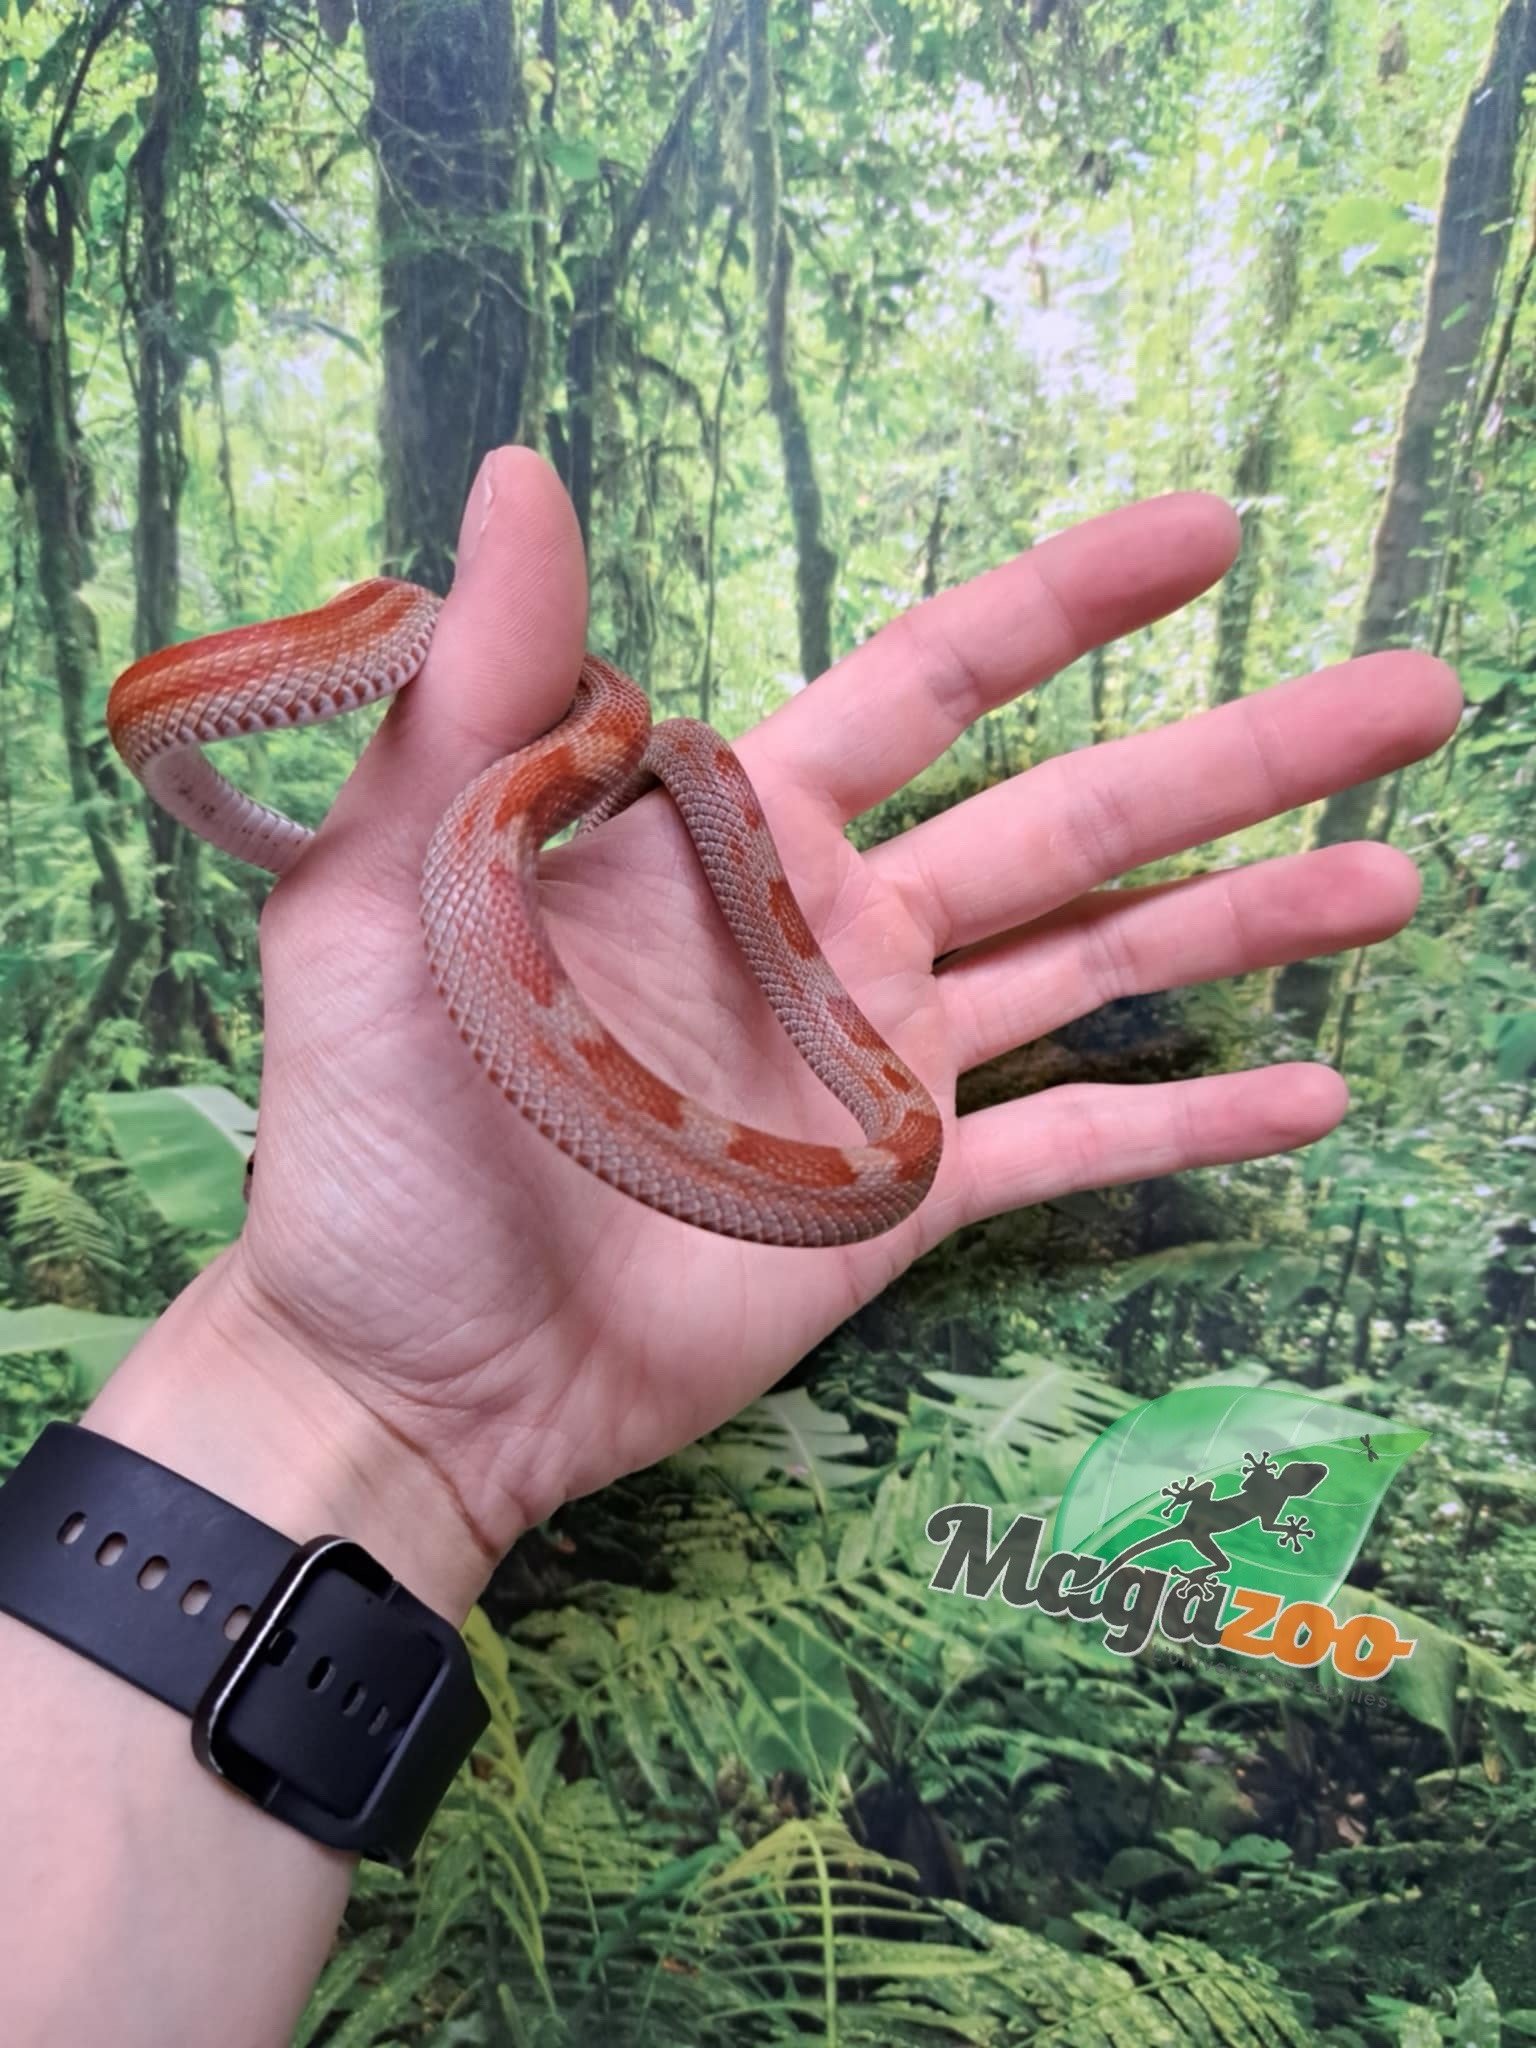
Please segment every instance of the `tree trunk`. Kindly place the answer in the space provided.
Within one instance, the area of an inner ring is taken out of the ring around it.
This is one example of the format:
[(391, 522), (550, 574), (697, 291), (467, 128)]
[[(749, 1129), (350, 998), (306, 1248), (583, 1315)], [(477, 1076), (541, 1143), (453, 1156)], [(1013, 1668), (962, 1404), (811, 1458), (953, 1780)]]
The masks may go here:
[[(1375, 534), (1371, 571), (1353, 650), (1357, 656), (1409, 640), (1421, 629), (1424, 609), (1431, 597), (1443, 546), (1446, 481), (1453, 471), (1458, 434), (1475, 399), (1476, 367), (1492, 318), (1515, 209), (1515, 182), (1522, 138), (1524, 83), (1536, 66), (1536, 0), (1508, 0), (1497, 25), (1487, 67), (1466, 101), (1447, 165), (1420, 345), (1399, 426), (1389, 487)], [(1293, 964), (1276, 979), (1275, 1007), (1299, 1035), (1314, 1043), (1324, 1023), (1334, 983), (1334, 961)], [(1313, 843), (1325, 847), (1370, 834), (1380, 786), (1375, 780), (1336, 794), (1323, 807)]]
[[(518, 439), (535, 450), (550, 439), (550, 400), (554, 358), (554, 306), (551, 285), (551, 213), (555, 204), (550, 173), (542, 150), (529, 149), (525, 207), (529, 224), (529, 263), (531, 278), (527, 368), (524, 381)], [(539, 112), (540, 129), (545, 138), (554, 136), (559, 54), (559, 18), (557, 0), (541, 0), (538, 51), (549, 81)]]
[(484, 454), (518, 435), (529, 350), (529, 322), (520, 263), (506, 232), (524, 110), (512, 39), (512, 11), (503, 0), (364, 0), (359, 9), (372, 92), (371, 134), (377, 161), (384, 383), (381, 429), (386, 495), (386, 554), (388, 569), (444, 593), (451, 582), (458, 528), (469, 486)]
[(1284, 466), (1288, 343), (1298, 305), (1299, 266), (1316, 174), (1315, 154), (1306, 131), (1325, 137), (1333, 124), (1325, 96), (1332, 79), (1333, 0), (1304, 0), (1291, 25), (1282, 131), (1295, 148), (1308, 188), (1290, 192), (1278, 200), (1261, 257), (1264, 282), (1260, 323), (1254, 346), (1254, 403), (1234, 470), (1233, 489), (1243, 531), (1239, 556), (1221, 586), (1211, 702), (1230, 702), (1242, 695), (1252, 619), (1261, 576), (1264, 534), (1269, 500)]
[(746, 117), (752, 165), (752, 213), (755, 277), (764, 309), (765, 356), (771, 409), (779, 432), (797, 552), (797, 609), (800, 669), (809, 682), (829, 668), (832, 660), (831, 603), (837, 558), (823, 538), (823, 503), (803, 406), (790, 369), (789, 299), (792, 276), (792, 249), (780, 209), (779, 163), (768, 33), (769, 0), (746, 0), (748, 79)]
[(716, 0), (699, 63), (680, 92), (674, 112), (604, 250), (579, 269), (566, 356), (567, 414), (563, 474), (590, 555), (593, 510), (596, 428), (600, 391), (610, 356), (610, 335), (619, 285), (636, 238), (647, 223), (662, 218), (673, 201), (677, 170), (684, 157), (697, 109), (739, 42), (743, 23), (739, 0)]
[(79, 595), (90, 571), (87, 542), (92, 481), (74, 409), (63, 284), (71, 262), (69, 218), (56, 200), (47, 158), (17, 178), (11, 131), (0, 121), (0, 268), (5, 283), (0, 319), (0, 372), (11, 419), (14, 479), (19, 496), (29, 503), (37, 550), (38, 586), (52, 648), (70, 786), (96, 866), (113, 936), (112, 949), (88, 1001), (59, 1035), (19, 1119), (22, 1143), (34, 1143), (48, 1127), (65, 1087), (99, 1024), (120, 1007), (130, 972), (149, 934), (133, 911), (111, 841), (100, 816), (102, 796), (118, 794), (118, 780), (106, 757), (106, 735), (87, 736), (86, 711), (99, 646), (95, 617)]
[[(199, 9), (187, 0), (165, 0), (146, 12), (148, 40), (155, 59), (156, 80), (145, 131), (129, 170), (140, 213), (137, 257), (126, 291), (134, 326), (138, 456), (137, 517), (134, 536), (135, 578), (134, 654), (141, 657), (173, 642), (177, 632), (180, 502), (187, 469), (182, 434), (182, 395), (187, 363), (180, 344), (173, 216), (185, 132), (192, 115), (198, 73)], [(160, 958), (149, 991), (146, 1024), (160, 1070), (193, 1032), (197, 1005), (194, 981), (173, 963), (191, 944), (198, 890), (198, 841), (153, 803), (146, 803), (146, 819), (152, 859)]]

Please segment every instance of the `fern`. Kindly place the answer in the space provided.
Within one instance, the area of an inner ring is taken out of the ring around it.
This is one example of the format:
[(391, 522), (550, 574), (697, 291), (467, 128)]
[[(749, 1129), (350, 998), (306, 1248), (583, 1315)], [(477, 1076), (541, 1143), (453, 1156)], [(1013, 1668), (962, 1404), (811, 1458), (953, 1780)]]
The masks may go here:
[(809, 1484), (822, 1508), (829, 1491), (871, 1482), (871, 1468), (850, 1461), (868, 1449), (866, 1438), (854, 1432), (845, 1417), (821, 1407), (802, 1389), (767, 1396), (750, 1406), (703, 1445), (681, 1455), (680, 1465), (701, 1461), (729, 1473), (745, 1487), (758, 1488), (773, 1472)]
[[(675, 1591), (658, 1595), (614, 1588), (602, 1613), (573, 1607), (526, 1621), (508, 1653), (536, 1716), (547, 1725), (572, 1721), (598, 1761), (615, 1754), (640, 1771), (656, 1797), (672, 1797), (679, 1763), (711, 1788), (721, 1759), (739, 1751), (769, 1769), (791, 1758), (829, 1780), (848, 1744), (864, 1731), (850, 1685), (857, 1682), (916, 1722), (925, 1718), (924, 1693), (954, 1653), (961, 1625), (985, 1631), (1000, 1623), (994, 1611), (933, 1602), (912, 1563), (929, 1513), (949, 1489), (948, 1467), (924, 1459), (912, 1474), (889, 1473), (869, 1510), (851, 1517), (835, 1551), (808, 1535), (784, 1561), (743, 1561), (726, 1591), (691, 1586), (684, 1568)], [(1016, 1631), (1018, 1617), (1000, 1610)]]
[(1014, 1353), (1001, 1362), (1005, 1370), (987, 1377), (932, 1371), (923, 1375), (946, 1399), (914, 1393), (900, 1443), (902, 1455), (911, 1456), (951, 1441), (958, 1459), (984, 1473), (990, 1499), (1020, 1510), (1056, 1499), (1089, 1441), (1133, 1405), (1131, 1398), (1105, 1382), (1048, 1359)]
[(119, 1236), (112, 1224), (67, 1182), (26, 1160), (0, 1160), (0, 1210), (5, 1211), (7, 1242), (35, 1278), (42, 1268), (61, 1268), (85, 1283), (88, 1293), (94, 1280), (122, 1273)]
[(1026, 1930), (998, 1925), (967, 1907), (943, 1901), (939, 1908), (957, 1929), (998, 1962), (993, 1974), (966, 1980), (967, 2001), (958, 2009), (946, 2001), (943, 2011), (1001, 2022), (1000, 2026), (969, 2031), (967, 2040), (1028, 2048), (1206, 2048), (1308, 2048), (1310, 2038), (1268, 1972), (1231, 1962), (1199, 1943), (1175, 1938), (1153, 1941), (1106, 1915), (1079, 1913), (1074, 1922), (1088, 1942), (1107, 1953), (1065, 1950)]

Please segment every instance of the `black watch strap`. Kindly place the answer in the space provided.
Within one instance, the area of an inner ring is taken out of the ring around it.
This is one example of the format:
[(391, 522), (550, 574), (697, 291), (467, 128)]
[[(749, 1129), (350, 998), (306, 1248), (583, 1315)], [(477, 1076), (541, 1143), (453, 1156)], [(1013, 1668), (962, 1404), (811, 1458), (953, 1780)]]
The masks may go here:
[(0, 1488), (0, 1608), (192, 1717), (192, 1743), (199, 1760), (272, 1814), (326, 1845), (403, 1867), (489, 1717), (458, 1630), (400, 1586), (360, 1545), (327, 1535), (301, 1545), (148, 1458), (85, 1428), (51, 1423)]

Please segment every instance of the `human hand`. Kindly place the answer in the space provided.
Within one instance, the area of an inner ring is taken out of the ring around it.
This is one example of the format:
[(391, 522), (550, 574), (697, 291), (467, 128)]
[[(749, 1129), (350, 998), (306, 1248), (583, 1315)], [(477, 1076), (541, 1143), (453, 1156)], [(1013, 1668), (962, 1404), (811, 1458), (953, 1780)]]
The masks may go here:
[[(946, 1149), (934, 1189), (904, 1225), (844, 1250), (783, 1250), (717, 1237), (672, 1221), (603, 1186), (516, 1116), (471, 1063), (427, 976), (417, 920), (421, 855), (447, 804), (485, 765), (552, 725), (568, 704), (584, 645), (584, 566), (571, 508), (549, 470), (526, 451), (500, 451), (481, 473), (461, 533), (460, 570), (423, 672), (391, 709), (310, 850), (274, 890), (262, 926), (267, 1028), (258, 1171), (245, 1233), (208, 1276), (205, 1297), (248, 1355), (270, 1343), (297, 1399), (311, 1377), (340, 1389), (439, 1484), (484, 1567), (554, 1507), (701, 1434), (739, 1409), (918, 1256), (963, 1224), (1071, 1191), (1285, 1150), (1321, 1137), (1345, 1111), (1343, 1081), (1310, 1063), (1136, 1088), (1071, 1085), (955, 1120), (955, 1077), (1106, 1002), (1371, 942), (1401, 927), (1419, 893), (1412, 863), (1381, 844), (1339, 847), (1154, 888), (1107, 888), (1123, 873), (1422, 757), (1454, 730), (1461, 697), (1444, 665), (1409, 651), (1363, 658), (1166, 728), (1052, 759), (861, 856), (842, 828), (923, 770), (971, 723), (1087, 652), (1187, 602), (1224, 572), (1238, 540), (1230, 508), (1193, 493), (1150, 501), (1089, 522), (900, 618), (738, 742), (795, 891), (835, 968), (871, 1019), (924, 1080), (946, 1116)], [(846, 1143), (853, 1121), (808, 1075), (739, 962), (667, 798), (655, 793), (597, 832), (546, 855), (544, 903), (555, 946), (601, 1019), (673, 1084), (754, 1125)]]

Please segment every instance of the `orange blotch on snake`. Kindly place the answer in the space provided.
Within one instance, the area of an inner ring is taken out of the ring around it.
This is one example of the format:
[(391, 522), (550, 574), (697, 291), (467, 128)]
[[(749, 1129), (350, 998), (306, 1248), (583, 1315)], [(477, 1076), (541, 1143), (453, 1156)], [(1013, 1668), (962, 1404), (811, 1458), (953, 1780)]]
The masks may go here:
[(830, 1189), (852, 1185), (859, 1176), (840, 1148), (788, 1140), (746, 1126), (736, 1125), (725, 1154), (733, 1162), (761, 1172), (788, 1185), (814, 1189)]
[(601, 781), (583, 772), (577, 771), (555, 781), (545, 795), (545, 806), (549, 812), (557, 812), (564, 816), (580, 816), (591, 808), (604, 792)]
[(853, 1044), (867, 1050), (884, 1052), (888, 1050), (884, 1040), (850, 998), (845, 995), (830, 999), (829, 1008), (834, 1020)]
[(478, 807), (473, 803), (467, 803), (453, 823), (452, 834), (456, 849), (461, 854), (467, 850), (476, 833), (479, 821)]
[(551, 792), (570, 778), (574, 769), (574, 755), (570, 745), (561, 743), (530, 764), (522, 764), (508, 775), (492, 821), (494, 830), (501, 832), (517, 817), (530, 808), (530, 798), (537, 797), (542, 804), (547, 803)]
[(568, 1073), (567, 1064), (553, 1044), (535, 1036), (527, 1042), (526, 1050), (529, 1064), (540, 1068), (549, 1073), (564, 1079)]
[(505, 955), (505, 964), (510, 975), (542, 1009), (550, 1007), (554, 1001), (555, 983), (550, 966), (543, 954), (536, 946), (526, 944), (514, 952)]
[(637, 725), (634, 715), (618, 702), (600, 703), (584, 722), (585, 731), (594, 739), (604, 739), (627, 740)]
[(682, 1125), (685, 1098), (642, 1065), (618, 1042), (605, 1034), (599, 1038), (574, 1040), (574, 1049), (603, 1088), (623, 1104), (675, 1130)]
[(911, 1093), (914, 1085), (912, 1078), (904, 1071), (886, 1062), (881, 1068), (881, 1074), (893, 1089), (902, 1094)]
[(489, 906), (486, 923), (495, 936), (494, 948), (508, 976), (542, 1008), (549, 1008), (555, 999), (556, 977), (552, 963), (527, 927), (527, 911), (517, 873), (499, 858), (490, 861), (486, 877)]
[(744, 822), (753, 833), (762, 830), (766, 824), (765, 816), (746, 773), (734, 751), (723, 742), (716, 745), (713, 757), (713, 765), (724, 789), (737, 804)]
[(769, 909), (791, 949), (802, 958), (815, 957), (820, 949), (786, 881), (777, 877), (768, 884)]
[(928, 1111), (913, 1109), (907, 1112), (895, 1132), (880, 1140), (881, 1147), (892, 1155), (897, 1163), (896, 1178), (904, 1183), (924, 1178), (931, 1170), (942, 1135), (942, 1124), (936, 1115)]

